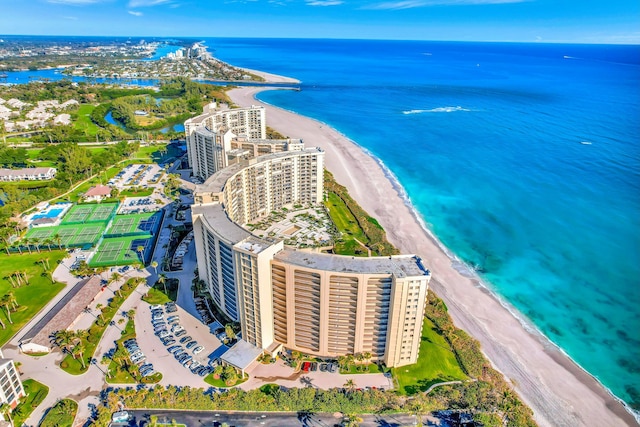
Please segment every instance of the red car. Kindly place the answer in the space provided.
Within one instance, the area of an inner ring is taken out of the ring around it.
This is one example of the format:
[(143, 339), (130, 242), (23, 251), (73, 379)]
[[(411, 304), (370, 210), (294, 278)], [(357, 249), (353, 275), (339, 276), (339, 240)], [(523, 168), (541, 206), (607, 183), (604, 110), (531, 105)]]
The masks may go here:
[(309, 372), (309, 371), (311, 364), (310, 362), (304, 362), (303, 365), (302, 370), (305, 372)]

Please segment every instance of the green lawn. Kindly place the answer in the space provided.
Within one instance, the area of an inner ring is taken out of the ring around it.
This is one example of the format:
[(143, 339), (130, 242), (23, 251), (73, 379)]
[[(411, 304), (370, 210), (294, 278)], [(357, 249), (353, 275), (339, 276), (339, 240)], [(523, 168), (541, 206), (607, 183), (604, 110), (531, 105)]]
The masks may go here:
[[(50, 271), (57, 268), (58, 262), (66, 256), (66, 251), (51, 251), (41, 250), (41, 253), (36, 252), (32, 254), (14, 254), (8, 255), (4, 252), (0, 256), (0, 297), (12, 291), (18, 303), (17, 311), (11, 313), (12, 324), (8, 321), (6, 309), (1, 310), (0, 317), (6, 328), (0, 330), (0, 345), (3, 345), (56, 295), (63, 288), (65, 284), (57, 283), (52, 284), (49, 274), (43, 275), (45, 271), (39, 260), (48, 259)], [(29, 284), (14, 288), (9, 280), (9, 276), (19, 271), (27, 274)]]
[(133, 197), (145, 197), (149, 196), (153, 193), (154, 189), (152, 188), (144, 188), (137, 190), (137, 191), (133, 189), (127, 189), (123, 190), (120, 192), (120, 196)]
[(139, 159), (147, 159), (156, 163), (160, 163), (163, 158), (169, 155), (168, 151), (164, 155), (161, 152), (162, 148), (166, 150), (167, 144), (161, 143), (147, 146), (140, 147), (138, 151), (133, 155)]
[(397, 380), (399, 388), (398, 393), (410, 395), (418, 392), (427, 390), (429, 386), (439, 382), (468, 379), (460, 367), (455, 356), (446, 340), (436, 332), (433, 324), (429, 319), (425, 317), (418, 361), (415, 364), (391, 369), (392, 373)]
[(151, 305), (160, 304), (164, 304), (172, 300), (162, 291), (154, 288), (150, 288), (147, 293), (142, 299)]
[(239, 380), (234, 384), (230, 386), (225, 383), (222, 379), (218, 379), (214, 378), (214, 374), (212, 373), (204, 377), (204, 381), (208, 384), (214, 387), (221, 388), (223, 388), (234, 387), (243, 383), (249, 379), (249, 377), (246, 373), (244, 378), (240, 380)]
[(326, 203), (331, 218), (341, 235), (341, 239), (335, 243), (334, 249), (337, 254), (344, 255), (368, 256), (367, 248), (364, 247), (355, 240), (356, 239), (367, 245), (368, 239), (354, 216), (340, 197), (332, 192), (328, 192), (328, 200)]
[(49, 391), (49, 387), (32, 379), (28, 379), (22, 382), (25, 390), (26, 396), (16, 408), (13, 412), (13, 417), (14, 425), (21, 426), (29, 417), (33, 411), (46, 397)]
[(68, 399), (64, 399), (59, 401), (49, 410), (40, 424), (39, 427), (72, 427), (78, 409), (78, 405), (74, 400)]
[(75, 129), (83, 130), (86, 135), (94, 137), (99, 129), (97, 125), (91, 121), (90, 116), (96, 106), (89, 104), (81, 104), (77, 112), (73, 116), (74, 121), (73, 125)]

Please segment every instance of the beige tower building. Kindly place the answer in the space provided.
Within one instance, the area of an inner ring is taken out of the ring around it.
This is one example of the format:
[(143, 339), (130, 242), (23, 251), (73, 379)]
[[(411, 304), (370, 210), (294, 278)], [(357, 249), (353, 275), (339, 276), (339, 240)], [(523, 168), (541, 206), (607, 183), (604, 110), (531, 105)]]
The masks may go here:
[(241, 136), (252, 139), (266, 139), (266, 131), (265, 111), (263, 107), (253, 106), (248, 108), (228, 109), (219, 109), (215, 102), (204, 107), (203, 114), (190, 119), (185, 122), (185, 130), (189, 163), (193, 170), (193, 174), (204, 180), (218, 171), (227, 166), (227, 154), (231, 149), (231, 141), (234, 137)]
[(304, 203), (318, 204), (322, 202), (324, 151), (315, 148), (269, 154), (231, 165), (217, 172), (195, 191), (192, 212), (200, 278), (206, 282), (215, 303), (231, 318), (241, 323), (243, 339), (261, 349), (271, 351), (281, 346), (321, 357), (334, 357), (368, 351), (388, 366), (400, 366), (413, 363), (417, 360), (430, 273), (418, 257), (411, 255), (363, 258), (315, 253), (285, 247), (283, 242), (253, 236), (244, 226), (264, 217), (274, 210)]

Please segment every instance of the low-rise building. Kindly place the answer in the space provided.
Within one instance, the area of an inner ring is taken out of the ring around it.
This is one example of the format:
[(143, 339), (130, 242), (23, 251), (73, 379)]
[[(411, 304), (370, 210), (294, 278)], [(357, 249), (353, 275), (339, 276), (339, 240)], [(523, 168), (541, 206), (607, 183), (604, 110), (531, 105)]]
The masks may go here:
[(40, 167), (38, 168), (8, 169), (0, 169), (0, 181), (22, 181), (27, 180), (31, 181), (38, 180), (49, 180), (54, 178), (57, 172), (56, 168), (48, 167)]
[(102, 185), (96, 185), (87, 190), (84, 195), (84, 199), (87, 201), (100, 201), (106, 198), (110, 197), (112, 189), (108, 186)]

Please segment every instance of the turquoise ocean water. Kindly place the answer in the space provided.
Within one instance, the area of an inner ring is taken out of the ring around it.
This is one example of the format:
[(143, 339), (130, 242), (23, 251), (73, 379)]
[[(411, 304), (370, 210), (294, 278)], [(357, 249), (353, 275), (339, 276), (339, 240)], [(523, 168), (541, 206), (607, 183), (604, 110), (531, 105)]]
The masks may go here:
[(208, 39), (207, 44), (217, 57), (232, 64), (294, 77), (303, 81), (300, 92), (279, 90), (260, 93), (259, 99), (328, 123), (381, 159), (400, 181), (425, 223), (452, 252), (477, 270), (488, 286), (518, 309), (546, 335), (616, 395), (638, 410), (640, 403), (640, 46), (615, 46), (308, 40)]
[[(640, 409), (640, 153), (640, 46), (622, 46), (263, 39), (207, 39), (207, 46), (217, 57), (232, 64), (294, 77), (303, 81), (300, 92), (280, 90), (260, 93), (261, 100), (326, 122), (377, 156), (397, 177), (426, 226), (458, 257), (477, 270), (487, 286), (515, 307), (566, 353), (636, 411)], [(55, 70), (9, 72), (6, 83), (26, 83), (33, 79), (59, 79), (65, 77)], [(91, 81), (154, 85), (158, 81), (95, 79)]]

